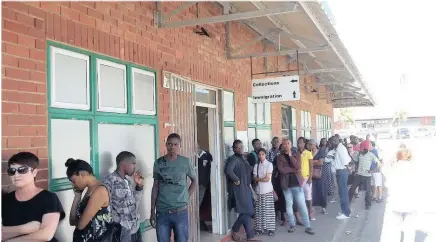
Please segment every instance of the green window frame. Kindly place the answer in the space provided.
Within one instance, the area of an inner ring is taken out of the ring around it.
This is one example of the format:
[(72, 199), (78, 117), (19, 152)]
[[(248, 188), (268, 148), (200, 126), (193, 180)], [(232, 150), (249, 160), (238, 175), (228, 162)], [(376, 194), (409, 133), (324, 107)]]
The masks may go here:
[[(258, 138), (262, 141), (262, 146), (267, 149), (270, 149), (270, 145), (272, 137), (272, 112), (271, 103), (252, 103), (252, 98), (248, 96), (248, 107), (247, 111), (248, 129), (249, 139), (248, 150), (250, 153), (253, 149), (251, 142), (253, 138)], [(254, 120), (250, 120), (250, 114), (248, 113), (250, 109), (254, 111)], [(254, 130), (255, 137), (250, 136), (250, 131)], [(269, 131), (269, 135), (267, 134)], [(251, 109), (250, 107), (251, 104)]]
[(311, 138), (312, 136), (311, 131), (312, 133), (311, 114), (309, 111), (301, 110), (300, 115), (301, 113), (300, 121), (301, 119), (301, 136), (307, 138)]
[[(49, 172), (49, 191), (57, 192), (72, 189), (72, 185), (67, 177), (53, 178), (52, 141), (52, 127), (51, 120), (85, 120), (89, 122), (90, 154), (90, 164), (94, 171), (95, 175), (99, 180), (100, 176), (98, 126), (100, 124), (143, 125), (150, 125), (154, 130), (154, 136), (155, 159), (157, 159), (159, 152), (159, 129), (157, 113), (158, 107), (157, 84), (158, 82), (156, 70), (92, 52), (74, 47), (51, 41), (47, 41), (47, 74), (48, 112)], [(88, 63), (86, 73), (88, 80), (87, 92), (88, 108), (81, 106), (67, 105), (63, 106), (55, 102), (52, 90), (52, 68), (55, 64), (52, 61), (52, 51), (66, 51), (71, 53), (88, 57)], [(125, 70), (125, 110), (123, 114), (120, 110), (110, 110), (98, 108), (99, 104), (99, 87), (97, 86), (98, 78), (98, 73), (97, 63), (100, 61), (110, 62), (116, 65), (123, 66)], [(153, 91), (154, 111), (136, 110), (134, 106), (134, 74), (137, 72), (152, 73), (150, 76), (154, 76)], [(151, 229), (149, 221), (145, 220), (141, 225), (141, 231)]]
[(316, 119), (316, 125), (317, 135), (317, 139), (327, 138), (331, 137), (332, 130), (331, 129), (331, 125), (330, 121), (331, 119), (329, 116), (325, 115), (321, 115), (317, 114)]
[[(297, 122), (296, 109), (291, 106), (282, 104), (281, 108), (282, 120), (282, 136), (288, 138), (292, 141), (295, 146), (298, 137), (297, 136)], [(288, 121), (286, 122), (283, 121)]]

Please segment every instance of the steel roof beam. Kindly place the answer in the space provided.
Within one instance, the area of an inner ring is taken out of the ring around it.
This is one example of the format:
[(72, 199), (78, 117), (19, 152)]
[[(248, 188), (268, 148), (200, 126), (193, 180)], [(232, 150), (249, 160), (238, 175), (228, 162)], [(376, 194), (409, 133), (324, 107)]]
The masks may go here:
[(365, 84), (360, 78), (354, 71), (352, 66), (348, 63), (349, 61), (345, 58), (343, 57), (341, 52), (335, 45), (332, 40), (332, 39), (325, 29), (325, 28), (320, 22), (319, 18), (315, 15), (314, 11), (310, 5), (312, 3), (308, 2), (304, 2), (303, 1), (299, 2), (300, 5), (321, 33), (325, 40), (332, 46), (333, 50), (336, 54), (340, 60), (345, 66), (348, 71), (353, 78), (353, 79), (359, 81), (362, 86), (370, 100), (371, 103), (375, 103), (369, 91), (365, 86)]
[(267, 9), (245, 12), (240, 12), (236, 13), (210, 17), (195, 19), (173, 22), (169, 22), (167, 23), (163, 21), (159, 21), (160, 19), (155, 17), (155, 21), (158, 21), (158, 28), (177, 28), (181, 27), (201, 25), (206, 24), (221, 23), (240, 20), (249, 19), (267, 16), (287, 13), (296, 12), (292, 6), (288, 8)]
[(271, 52), (265, 52), (253, 53), (235, 56), (230, 56), (229, 59), (243, 59), (253, 57), (263, 57), (274, 56), (293, 55), (300, 54), (304, 54), (312, 52), (326, 51), (329, 50), (329, 47), (315, 47), (315, 48), (295, 49), (291, 49), (279, 51)]

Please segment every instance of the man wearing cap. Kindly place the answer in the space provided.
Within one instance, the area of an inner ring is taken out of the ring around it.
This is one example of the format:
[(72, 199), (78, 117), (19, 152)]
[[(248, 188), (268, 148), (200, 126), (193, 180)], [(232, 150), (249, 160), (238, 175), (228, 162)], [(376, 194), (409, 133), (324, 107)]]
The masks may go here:
[(380, 163), (379, 159), (373, 154), (375, 153), (370, 152), (371, 146), (370, 141), (366, 140), (360, 143), (360, 148), (361, 152), (358, 156), (358, 160), (359, 164), (356, 174), (357, 174), (349, 190), (349, 200), (351, 203), (354, 193), (354, 192), (359, 185), (363, 185), (366, 187), (365, 206), (366, 210), (370, 209), (371, 205), (372, 198), (371, 183), (371, 174), (376, 170), (371, 170), (373, 162), (377, 167)]

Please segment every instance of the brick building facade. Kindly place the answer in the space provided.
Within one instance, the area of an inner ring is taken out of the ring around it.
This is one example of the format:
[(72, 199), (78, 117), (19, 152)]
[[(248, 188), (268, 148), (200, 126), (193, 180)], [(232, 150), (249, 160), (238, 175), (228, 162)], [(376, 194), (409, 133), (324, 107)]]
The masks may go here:
[[(129, 68), (142, 68), (155, 74), (155, 86), (157, 95), (154, 100), (157, 108), (150, 119), (156, 120), (155, 129), (156, 141), (158, 145), (155, 156), (164, 154), (164, 138), (170, 133), (170, 128), (165, 124), (170, 122), (170, 105), (169, 90), (162, 87), (162, 72), (166, 71), (188, 77), (198, 83), (234, 92), (234, 124), (236, 131), (248, 130), (248, 98), (251, 94), (251, 65), (254, 72), (264, 72), (266, 63), (267, 70), (272, 71), (296, 69), (295, 63), (285, 64), (286, 57), (254, 58), (252, 65), (250, 59), (230, 60), (226, 59), (224, 23), (207, 25), (211, 38), (194, 34), (192, 28), (160, 29), (155, 28), (153, 22), (155, 2), (2, 2), (2, 187), (11, 183), (5, 172), (7, 159), (13, 154), (19, 151), (29, 151), (37, 154), (41, 161), (37, 182), (39, 186), (52, 189), (49, 171), (50, 145), (56, 145), (49, 141), (50, 117), (59, 117), (61, 112), (55, 108), (51, 112), (50, 91), (50, 47), (63, 49), (91, 56), (89, 63), (92, 67), (94, 58), (100, 58), (112, 60)], [(302, 134), (301, 111), (308, 111), (311, 125), (305, 125), (312, 137), (317, 138), (317, 122), (319, 114), (332, 118), (334, 108), (324, 100), (318, 100), (317, 95), (306, 91), (303, 85), (315, 82), (314, 76), (303, 76), (301, 86), (301, 101), (285, 103), (293, 108), (297, 137)], [(256, 34), (240, 22), (230, 22), (232, 47), (250, 41)], [(271, 108), (271, 136), (282, 136), (282, 103), (272, 103)], [(202, 17), (220, 15), (223, 10), (214, 3), (200, 3), (199, 13)], [(196, 7), (191, 7), (188, 11), (180, 12), (173, 20), (196, 18)], [(168, 2), (164, 6), (164, 11), (170, 11), (175, 9), (181, 4)], [(260, 43), (249, 48), (261, 52), (264, 46)], [(132, 115), (126, 118), (141, 119)], [(91, 106), (94, 98), (91, 93)], [(131, 100), (124, 104), (130, 104)]]

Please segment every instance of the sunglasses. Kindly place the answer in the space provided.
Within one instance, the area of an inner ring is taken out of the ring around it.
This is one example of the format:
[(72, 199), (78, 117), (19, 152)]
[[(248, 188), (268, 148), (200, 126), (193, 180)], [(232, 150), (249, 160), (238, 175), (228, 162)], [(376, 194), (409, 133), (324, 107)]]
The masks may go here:
[(17, 172), (20, 174), (26, 174), (29, 170), (30, 169), (31, 171), (31, 168), (30, 168), (26, 166), (20, 166), (22, 167), (14, 168), (8, 168), (7, 170), (7, 174), (10, 176), (14, 176), (16, 173)]

